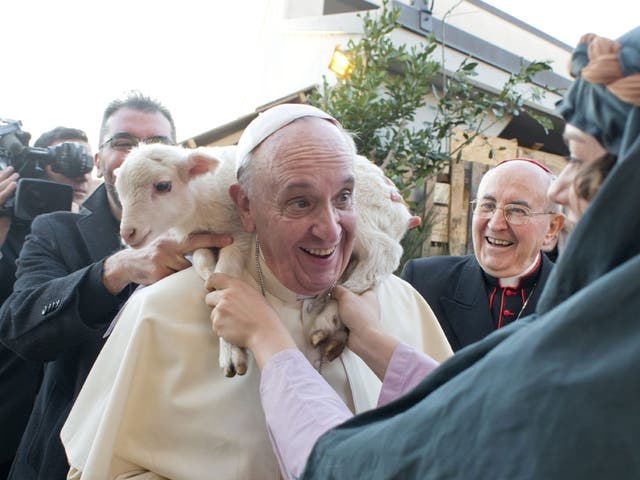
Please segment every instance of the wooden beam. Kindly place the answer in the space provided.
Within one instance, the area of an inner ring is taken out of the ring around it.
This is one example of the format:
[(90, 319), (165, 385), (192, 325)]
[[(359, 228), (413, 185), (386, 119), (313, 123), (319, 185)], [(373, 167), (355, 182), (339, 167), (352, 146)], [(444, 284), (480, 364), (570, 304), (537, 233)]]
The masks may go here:
[[(470, 168), (469, 201), (477, 198), (478, 187), (482, 177), (490, 168), (488, 165), (475, 162), (470, 162)], [(468, 212), (467, 215), (467, 225), (468, 229), (467, 240), (467, 250), (469, 254), (473, 250), (472, 227), (472, 217), (470, 205), (467, 203)]]
[(518, 157), (525, 157), (537, 160), (539, 161), (549, 168), (555, 175), (559, 175), (559, 174), (567, 163), (566, 158), (562, 156), (527, 148), (523, 147), (518, 147)]
[[(462, 160), (481, 163), (493, 166), (500, 161), (517, 157), (518, 153), (518, 144), (516, 139), (506, 139), (495, 137), (490, 137), (476, 136), (470, 144), (462, 148)], [(451, 151), (455, 151), (465, 141), (462, 130), (456, 130), (452, 136), (451, 141)]]
[(451, 181), (450, 186), (449, 219), (449, 249), (451, 255), (466, 255), (467, 231), (467, 218), (465, 214), (467, 210), (464, 207), (465, 183), (465, 174), (464, 163), (461, 161), (457, 162), (455, 161), (450, 164), (450, 177)]

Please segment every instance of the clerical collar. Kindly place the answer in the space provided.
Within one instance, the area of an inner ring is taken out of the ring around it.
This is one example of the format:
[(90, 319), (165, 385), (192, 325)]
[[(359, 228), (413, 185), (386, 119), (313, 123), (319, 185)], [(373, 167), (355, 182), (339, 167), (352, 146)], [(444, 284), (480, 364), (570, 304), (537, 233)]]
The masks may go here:
[(483, 271), (486, 280), (489, 285), (502, 288), (513, 288), (511, 289), (525, 288), (531, 286), (536, 283), (542, 260), (541, 253), (538, 253), (538, 255), (532, 264), (528, 267), (520, 274), (515, 276), (500, 278), (492, 276)]

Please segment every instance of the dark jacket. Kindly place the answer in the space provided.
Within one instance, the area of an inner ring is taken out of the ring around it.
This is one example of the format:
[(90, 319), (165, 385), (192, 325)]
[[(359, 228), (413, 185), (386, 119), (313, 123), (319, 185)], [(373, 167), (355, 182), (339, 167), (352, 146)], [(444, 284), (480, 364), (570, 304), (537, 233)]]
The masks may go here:
[[(9, 466), (13, 459), (20, 439), (25, 428), (39, 387), (42, 368), (41, 362), (29, 362), (20, 357), (0, 343), (0, 423), (2, 430), (0, 437), (0, 479), (6, 478)], [(15, 279), (16, 267), (16, 261), (26, 237), (30, 229), (30, 222), (22, 221), (14, 218), (6, 238), (1, 248), (0, 265), (0, 307), (12, 292)]]
[(30, 222), (20, 220), (13, 218), (6, 238), (0, 249), (0, 306), (7, 299), (12, 292), (15, 280), (16, 268), (16, 262), (26, 237), (30, 229)]
[[(411, 260), (406, 263), (401, 274), (402, 278), (410, 283), (426, 300), (434, 312), (451, 346), (454, 351), (476, 342), (495, 330), (489, 305), (486, 285), (482, 270), (474, 255), (466, 256), (436, 256)], [(533, 312), (553, 265), (551, 261), (543, 254), (541, 268), (536, 286), (521, 315), (523, 317)]]
[(33, 361), (46, 362), (41, 386), (25, 432), (20, 443), (10, 477), (16, 480), (39, 479), (64, 479), (69, 468), (59, 436), (61, 428), (80, 389), (104, 342), (103, 335), (109, 324), (132, 290), (128, 287), (118, 296), (111, 295), (102, 284), (102, 263), (105, 258), (120, 248), (118, 223), (109, 210), (105, 189), (102, 185), (84, 204), (83, 213), (59, 212), (39, 216), (35, 219), (20, 256), (14, 292), (0, 309), (0, 341), (22, 357)]

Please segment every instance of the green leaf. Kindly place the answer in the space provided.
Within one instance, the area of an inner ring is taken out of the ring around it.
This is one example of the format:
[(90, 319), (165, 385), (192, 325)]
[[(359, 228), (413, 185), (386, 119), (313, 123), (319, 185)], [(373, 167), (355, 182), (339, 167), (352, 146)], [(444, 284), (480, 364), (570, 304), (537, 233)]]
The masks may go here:
[(478, 66), (478, 62), (471, 62), (463, 65), (462, 68), (463, 71), (468, 73), (474, 71)]

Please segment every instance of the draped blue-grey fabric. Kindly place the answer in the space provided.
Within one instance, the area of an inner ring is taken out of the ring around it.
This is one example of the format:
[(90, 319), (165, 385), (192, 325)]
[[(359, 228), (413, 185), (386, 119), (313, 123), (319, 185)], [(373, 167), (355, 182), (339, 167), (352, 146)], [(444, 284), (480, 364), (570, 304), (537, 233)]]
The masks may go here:
[[(405, 396), (383, 408), (360, 415), (323, 435), (312, 452), (302, 479), (552, 479), (639, 479), (640, 471), (640, 109), (618, 100), (605, 88), (589, 84), (578, 76), (559, 109), (566, 121), (595, 136), (618, 160), (576, 227), (546, 285), (535, 314), (509, 326), (458, 352)], [(640, 72), (640, 27), (620, 38), (625, 72)], [(585, 63), (585, 51), (578, 47), (573, 57), (573, 68)]]

